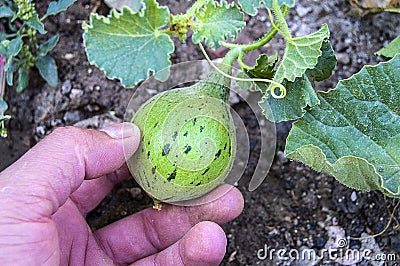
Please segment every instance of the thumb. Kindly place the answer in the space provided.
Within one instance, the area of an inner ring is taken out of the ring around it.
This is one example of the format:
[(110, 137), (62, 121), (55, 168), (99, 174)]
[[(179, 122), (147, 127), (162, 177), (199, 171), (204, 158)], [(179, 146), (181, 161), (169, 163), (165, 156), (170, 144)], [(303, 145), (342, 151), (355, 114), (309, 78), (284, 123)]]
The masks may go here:
[(125, 123), (112, 126), (103, 130), (105, 132), (74, 127), (68, 127), (58, 128), (52, 133), (37, 144), (16, 162), (0, 174), (0, 202), (10, 201), (18, 199), (14, 204), (22, 203), (25, 210), (28, 206), (40, 212), (41, 216), (48, 216), (54, 213), (81, 184), (84, 179), (96, 178), (116, 170), (121, 167), (125, 160), (124, 151), (126, 156), (131, 156), (137, 149), (140, 139), (139, 129), (131, 123)]

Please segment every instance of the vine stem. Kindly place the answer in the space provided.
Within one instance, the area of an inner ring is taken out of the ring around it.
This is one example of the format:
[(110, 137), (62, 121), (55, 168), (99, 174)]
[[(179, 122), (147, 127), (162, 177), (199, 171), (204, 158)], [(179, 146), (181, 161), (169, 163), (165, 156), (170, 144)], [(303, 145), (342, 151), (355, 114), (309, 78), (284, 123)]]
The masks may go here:
[[(222, 45), (230, 49), (237, 48), (241, 48), (242, 52), (247, 52), (258, 49), (259, 48), (263, 46), (273, 39), (278, 32), (278, 29), (272, 27), (272, 29), (266, 34), (259, 39), (251, 43), (247, 44), (235, 44), (223, 42), (221, 42)], [(290, 9), (287, 5), (284, 5), (281, 13), (284, 19), (286, 18)], [(270, 22), (273, 24), (273, 21)]]
[[(275, 15), (278, 27), (279, 27), (281, 33), (284, 37), (286, 41), (287, 41), (293, 38), (292, 37), (288, 26), (286, 22), (284, 14), (282, 12), (278, 3), (278, 0), (273, 0), (273, 8)], [(273, 21), (270, 22), (273, 23)]]
[(400, 200), (395, 206), (393, 210), (390, 214), (390, 218), (385, 228), (380, 232), (376, 234), (367, 236), (365, 237), (350, 237), (350, 239), (355, 240), (359, 240), (359, 241), (371, 238), (374, 238), (381, 235), (387, 231), (391, 223), (395, 217), (395, 213), (397, 209), (400, 205)]
[[(277, 99), (281, 99), (285, 97), (286, 95), (286, 88), (281, 84), (275, 81), (269, 79), (255, 78), (241, 78), (235, 77), (226, 73), (219, 68), (212, 62), (201, 43), (199, 43), (199, 46), (206, 59), (215, 70), (222, 75), (226, 77), (237, 81), (250, 82), (267, 82), (273, 84), (273, 85), (270, 89), (271, 96)], [(221, 64), (223, 66), (229, 66), (231, 67), (236, 59), (240, 55), (241, 49), (237, 48), (233, 49), (226, 55)], [(279, 88), (280, 92), (280, 94), (279, 95), (275, 94), (275, 88)]]

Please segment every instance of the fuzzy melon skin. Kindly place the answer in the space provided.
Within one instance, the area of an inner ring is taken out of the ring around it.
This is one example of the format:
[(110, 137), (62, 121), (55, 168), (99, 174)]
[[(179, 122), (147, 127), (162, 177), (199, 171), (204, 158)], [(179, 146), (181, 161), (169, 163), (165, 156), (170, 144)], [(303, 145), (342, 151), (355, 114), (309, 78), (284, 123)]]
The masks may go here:
[(128, 162), (136, 180), (146, 192), (155, 200), (170, 203), (193, 199), (206, 194), (222, 183), (227, 176), (232, 166), (236, 151), (236, 142), (234, 125), (226, 100), (226, 87), (205, 82), (201, 82), (190, 87), (170, 90), (156, 95), (146, 102), (137, 112), (132, 120), (141, 130), (142, 137), (140, 145), (136, 153), (130, 158)]

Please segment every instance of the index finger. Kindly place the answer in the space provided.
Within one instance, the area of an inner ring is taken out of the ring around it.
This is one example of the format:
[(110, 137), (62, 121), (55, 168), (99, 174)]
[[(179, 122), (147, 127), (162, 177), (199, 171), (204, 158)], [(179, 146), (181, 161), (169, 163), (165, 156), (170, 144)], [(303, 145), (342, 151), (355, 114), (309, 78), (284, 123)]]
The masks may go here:
[(186, 207), (170, 205), (165, 205), (161, 211), (150, 208), (125, 218), (94, 232), (95, 237), (108, 255), (115, 261), (119, 263), (131, 263), (137, 260), (154, 254), (162, 250), (176, 242), (181, 238), (196, 224), (201, 221), (210, 221), (222, 224), (227, 222), (237, 217), (243, 210), (244, 201), (241, 193), (237, 188), (233, 187), (227, 193), (218, 199), (203, 205)]

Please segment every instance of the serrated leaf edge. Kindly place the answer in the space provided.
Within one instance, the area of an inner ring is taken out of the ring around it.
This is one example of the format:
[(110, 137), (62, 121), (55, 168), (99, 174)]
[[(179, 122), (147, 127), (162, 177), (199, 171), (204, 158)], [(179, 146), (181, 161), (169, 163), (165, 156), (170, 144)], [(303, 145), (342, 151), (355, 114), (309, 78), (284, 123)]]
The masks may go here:
[[(342, 183), (341, 181), (340, 175), (333, 173), (335, 166), (340, 164), (341, 161), (351, 158), (362, 161), (372, 168), (375, 174), (379, 177), (380, 181), (380, 187), (382, 192), (387, 194), (393, 197), (400, 197), (400, 186), (394, 194), (385, 187), (383, 177), (379, 174), (374, 165), (365, 159), (360, 157), (348, 155), (349, 156), (343, 156), (338, 159), (333, 163), (331, 163), (327, 160), (326, 155), (323, 150), (316, 146), (312, 144), (308, 144), (300, 147), (289, 153), (284, 152), (284, 156), (291, 159), (304, 163), (299, 158), (303, 157), (299, 151), (299, 150), (312, 147), (311, 148), (315, 149), (323, 155), (324, 162), (327, 166), (331, 168), (330, 174), (322, 170), (316, 169), (312, 166), (308, 165), (308, 166), (317, 171), (325, 173), (331, 175), (343, 185), (352, 189), (360, 189), (358, 188), (352, 187), (347, 184)], [(297, 153), (298, 157), (295, 157)], [(288, 137), (289, 139), (290, 132)], [(366, 190), (369, 191), (371, 190)]]
[[(329, 39), (330, 35), (329, 26), (325, 23), (324, 22), (319, 30), (310, 34), (303, 36), (296, 37), (286, 41), (290, 43), (294, 40), (304, 39), (311, 38), (312, 35), (319, 33), (318, 35), (324, 36), (323, 32), (326, 27), (327, 33), (321, 44), (318, 49), (319, 50), (318, 55), (316, 58), (316, 61), (313, 67), (315, 67), (318, 63), (318, 59), (322, 54), (321, 48), (324, 40)], [(281, 66), (281, 65), (285, 59), (290, 61), (294, 61), (288, 57), (287, 56), (288, 50), (288, 46), (286, 46), (285, 51), (280, 64), (277, 69), (276, 73), (278, 73), (280, 67), (284, 68), (283, 70), (285, 74), (287, 71), (284, 65)], [(286, 79), (289, 81), (294, 83), (295, 79), (301, 77), (307, 70), (308, 69), (313, 69), (311, 68), (305, 68), (301, 67), (301, 68), (303, 72), (301, 76), (296, 76), (294, 80)], [(286, 78), (282, 75), (282, 79), (277, 80), (273, 79), (277, 82), (282, 82)], [(311, 43), (315, 45), (315, 42)], [(311, 44), (307, 44), (308, 47)], [(298, 44), (294, 46), (298, 47)], [(305, 45), (300, 45), (303, 46), (307, 46)]]
[[(106, 24), (110, 24), (110, 20), (114, 15), (117, 20), (124, 14), (124, 11), (128, 11), (133, 15), (139, 13), (140, 17), (144, 15), (144, 10), (147, 8), (143, 0), (142, 2), (143, 6), (142, 9), (135, 12), (130, 9), (130, 8), (125, 6), (119, 11), (113, 8), (107, 16), (103, 16), (96, 13), (92, 13), (89, 20), (90, 22), (88, 25), (85, 21), (82, 25), (84, 31), (83, 36), (83, 41), (85, 49), (85, 52), (87, 56), (89, 64), (95, 66), (103, 72), (104, 72), (107, 78), (111, 80), (119, 80), (122, 85), (127, 88), (133, 88), (142, 81), (147, 79), (146, 78), (139, 80), (134, 84), (132, 86), (128, 86), (125, 82), (116, 75), (112, 76), (106, 71), (104, 67), (100, 67), (95, 61), (89, 58), (89, 54), (87, 48), (87, 43), (86, 34), (89, 29), (93, 29), (92, 20), (94, 18), (100, 20)], [(167, 67), (168, 69), (172, 63), (170, 59), (170, 55), (174, 52), (174, 48), (171, 51), (167, 53), (169, 66), (156, 72), (153, 68), (147, 68), (147, 78), (150, 77), (150, 72), (155, 72), (154, 74), (164, 71)], [(160, 5), (155, 0), (157, 7)], [(169, 37), (166, 33), (165, 35)], [(169, 41), (173, 43), (172, 40)]]
[[(224, 6), (226, 10), (228, 10), (232, 7), (237, 9), (237, 10), (243, 17), (244, 19), (244, 12), (242, 12), (240, 8), (234, 3), (236, 2), (228, 3), (227, 1), (223, 0), (219, 3), (215, 1), (210, 1), (207, 5), (211, 2), (213, 6), (214, 7), (218, 7), (216, 6), (223, 8)], [(192, 37), (193, 42), (196, 44), (201, 42), (202, 40), (208, 46), (213, 49), (217, 49), (220, 44), (220, 43), (209, 42), (209, 38), (202, 37), (197, 43)], [(224, 40), (228, 39), (229, 38), (235, 39), (238, 35), (241, 30), (245, 27), (245, 23), (243, 20), (243, 26), (235, 31), (235, 35), (230, 32), (227, 33), (222, 36)], [(207, 8), (208, 7), (203, 7), (203, 11), (204, 13)], [(197, 32), (195, 28), (193, 29), (194, 33)]]

